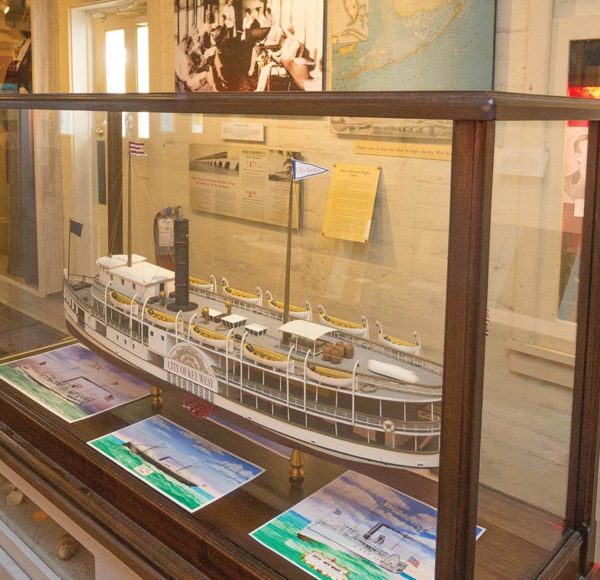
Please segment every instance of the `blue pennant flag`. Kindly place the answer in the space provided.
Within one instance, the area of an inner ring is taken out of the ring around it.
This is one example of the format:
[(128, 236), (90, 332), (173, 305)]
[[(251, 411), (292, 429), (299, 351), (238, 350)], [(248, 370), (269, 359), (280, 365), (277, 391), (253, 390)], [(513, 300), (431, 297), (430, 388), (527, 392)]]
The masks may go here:
[(319, 174), (324, 173), (329, 171), (329, 169), (312, 164), (304, 162), (294, 159), (292, 159), (292, 176), (294, 181), (302, 180)]

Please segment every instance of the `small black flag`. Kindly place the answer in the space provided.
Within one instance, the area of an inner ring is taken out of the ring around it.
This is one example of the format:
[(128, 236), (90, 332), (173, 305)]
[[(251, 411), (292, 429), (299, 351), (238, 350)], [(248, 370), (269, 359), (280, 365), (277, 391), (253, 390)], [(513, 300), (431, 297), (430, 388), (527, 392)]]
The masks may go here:
[(70, 219), (70, 225), (69, 232), (75, 235), (80, 238), (82, 237), (83, 224), (72, 219)]

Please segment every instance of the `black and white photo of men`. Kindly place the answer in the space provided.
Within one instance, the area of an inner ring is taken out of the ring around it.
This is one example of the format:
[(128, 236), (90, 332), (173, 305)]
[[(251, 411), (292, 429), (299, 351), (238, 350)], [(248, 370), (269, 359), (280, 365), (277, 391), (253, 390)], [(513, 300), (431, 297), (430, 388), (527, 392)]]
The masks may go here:
[(322, 90), (324, 0), (175, 0), (175, 84), (177, 92), (208, 92), (293, 91)]

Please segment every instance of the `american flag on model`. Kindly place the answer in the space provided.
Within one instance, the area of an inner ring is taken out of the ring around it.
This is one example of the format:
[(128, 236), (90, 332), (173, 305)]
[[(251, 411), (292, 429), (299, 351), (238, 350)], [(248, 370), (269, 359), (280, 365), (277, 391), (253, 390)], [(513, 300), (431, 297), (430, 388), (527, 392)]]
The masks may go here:
[(129, 141), (129, 154), (133, 156), (145, 156), (146, 154), (144, 148), (144, 143), (139, 142)]

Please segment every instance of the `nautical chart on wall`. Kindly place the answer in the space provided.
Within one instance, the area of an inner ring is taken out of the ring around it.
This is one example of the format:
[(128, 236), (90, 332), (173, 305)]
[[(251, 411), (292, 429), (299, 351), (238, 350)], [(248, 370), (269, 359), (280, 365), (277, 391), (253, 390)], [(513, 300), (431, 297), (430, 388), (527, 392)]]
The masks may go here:
[[(189, 159), (191, 206), (193, 210), (205, 212), (281, 226), (287, 226), (288, 218), (292, 158), (299, 156), (293, 152), (260, 148), (223, 145), (190, 144)], [(294, 189), (293, 210), (293, 227), (298, 228), (298, 214), (299, 204), (297, 185)]]
[(333, 90), (426, 90), (491, 89), (493, 74), (494, 10), (495, 3), (484, 0), (329, 0), (329, 8), (331, 51), (331, 86)]

